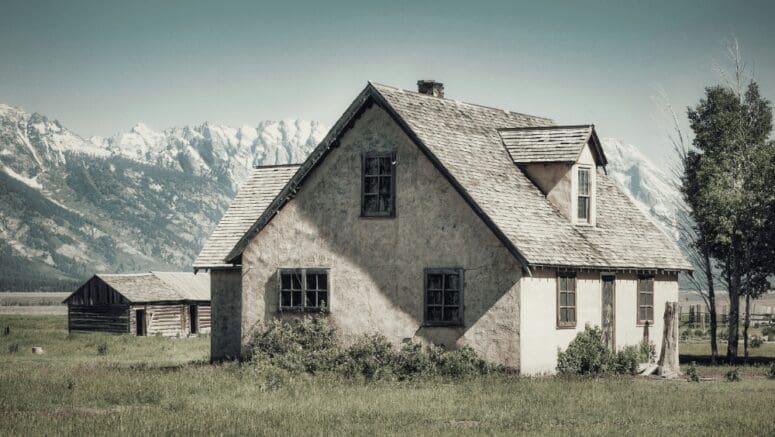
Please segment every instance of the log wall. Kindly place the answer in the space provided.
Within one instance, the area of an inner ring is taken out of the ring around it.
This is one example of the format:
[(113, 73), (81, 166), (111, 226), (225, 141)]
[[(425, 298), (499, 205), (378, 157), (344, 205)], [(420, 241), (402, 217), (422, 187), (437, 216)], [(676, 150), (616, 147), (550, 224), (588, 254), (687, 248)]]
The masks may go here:
[[(129, 323), (130, 327), (129, 331), (132, 335), (136, 335), (137, 322), (136, 317), (138, 310), (145, 310), (146, 331), (146, 335), (151, 336), (155, 335), (168, 336), (187, 336), (191, 334), (190, 329), (190, 305), (186, 303), (176, 303), (174, 304), (137, 304), (131, 305), (129, 313)], [(210, 304), (198, 304), (198, 333), (205, 334), (210, 332)]]
[(130, 328), (129, 305), (80, 305), (70, 304), (68, 307), (68, 327), (70, 331), (94, 331), (120, 333), (128, 333)]

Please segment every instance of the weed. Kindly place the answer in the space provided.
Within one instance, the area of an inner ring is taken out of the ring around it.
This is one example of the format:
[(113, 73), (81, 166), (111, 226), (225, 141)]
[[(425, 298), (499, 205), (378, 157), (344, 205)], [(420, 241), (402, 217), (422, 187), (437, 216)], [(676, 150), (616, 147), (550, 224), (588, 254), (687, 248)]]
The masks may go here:
[(742, 379), (740, 375), (740, 370), (739, 368), (735, 368), (726, 372), (724, 376), (726, 381), (731, 382), (740, 382)]
[(108, 346), (106, 343), (102, 343), (98, 345), (97, 346), (97, 351), (98, 355), (107, 355), (108, 351)]
[(19, 352), (20, 347), (18, 343), (13, 343), (8, 346), (8, 351), (10, 354), (14, 354)]
[(686, 381), (699, 383), (700, 381), (700, 377), (698, 371), (696, 367), (696, 363), (693, 361), (687, 369), (686, 373), (687, 379), (688, 380)]

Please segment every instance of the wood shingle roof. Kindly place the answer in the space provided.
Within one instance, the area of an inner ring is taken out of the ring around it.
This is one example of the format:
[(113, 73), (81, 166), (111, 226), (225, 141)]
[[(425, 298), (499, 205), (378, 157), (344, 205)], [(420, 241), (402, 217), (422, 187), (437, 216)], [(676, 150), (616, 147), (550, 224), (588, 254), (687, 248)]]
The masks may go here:
[(580, 126), (552, 126), (521, 128), (511, 128), (499, 130), (499, 134), (514, 163), (521, 164), (543, 162), (562, 162), (571, 163), (576, 162), (583, 148), (589, 141), (594, 129), (593, 125), (584, 125)]
[[(241, 236), (235, 236), (237, 228), (227, 241), (207, 242), (220, 248), (205, 258), (200, 255), (197, 265), (207, 267), (199, 261), (205, 259), (212, 263), (226, 264), (235, 261), (252, 237), (253, 238), (301, 186), (306, 176), (350, 127), (359, 113), (374, 103), (385, 110), (447, 178), (472, 208), (527, 269), (533, 266), (600, 268), (600, 269), (690, 270), (691, 266), (674, 243), (641, 213), (623, 192), (605, 174), (598, 175), (597, 194), (598, 194), (597, 226), (575, 226), (552, 204), (515, 163), (511, 150), (507, 151), (502, 133), (521, 131), (552, 130), (553, 120), (435, 97), (370, 82), (263, 213), (256, 208), (241, 223), (252, 222)], [(592, 127), (561, 129), (551, 136), (553, 147), (575, 144), (562, 153), (565, 160), (578, 147), (575, 140), (593, 135)], [(540, 155), (534, 146), (540, 142), (534, 134), (523, 136), (529, 140), (532, 156)], [(238, 195), (230, 209), (246, 201)], [(605, 166), (605, 157), (600, 149), (598, 162)], [(225, 249), (229, 253), (223, 258), (214, 258)], [(515, 148), (520, 142), (507, 134)], [(212, 239), (224, 240), (214, 233)]]
[[(96, 274), (95, 276), (124, 297), (131, 303), (176, 302), (184, 302), (195, 301), (199, 302), (210, 301), (210, 280), (208, 274), (195, 274), (191, 272), (148, 272), (146, 273), (112, 274)], [(67, 302), (80, 291), (80, 288), (64, 301)]]

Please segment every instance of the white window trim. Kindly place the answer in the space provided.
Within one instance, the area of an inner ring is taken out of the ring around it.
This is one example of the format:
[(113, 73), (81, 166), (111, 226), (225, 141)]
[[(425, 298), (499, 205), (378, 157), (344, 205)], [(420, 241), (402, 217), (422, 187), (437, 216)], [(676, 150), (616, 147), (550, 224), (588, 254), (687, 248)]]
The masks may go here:
[[(597, 191), (596, 186), (596, 175), (597, 171), (595, 164), (577, 164), (572, 165), (571, 176), (572, 186), (571, 211), (572, 224), (580, 226), (596, 226), (596, 195)], [(578, 174), (580, 168), (585, 168), (589, 170), (590, 180), (590, 205), (589, 220), (587, 221), (578, 219), (578, 199), (579, 187)]]

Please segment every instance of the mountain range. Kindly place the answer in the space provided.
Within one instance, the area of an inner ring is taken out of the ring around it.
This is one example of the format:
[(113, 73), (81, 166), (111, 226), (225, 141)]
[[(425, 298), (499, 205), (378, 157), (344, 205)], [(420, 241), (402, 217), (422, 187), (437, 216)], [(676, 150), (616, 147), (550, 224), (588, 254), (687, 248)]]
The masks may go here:
[[(97, 271), (189, 270), (192, 261), (253, 166), (302, 162), (327, 132), (319, 122), (299, 120), (263, 121), (254, 126), (233, 127), (214, 123), (172, 128), (156, 131), (141, 123), (110, 137), (83, 137), (69, 130), (58, 121), (0, 103), (0, 290), (50, 289), (67, 290)], [(676, 212), (681, 200), (671, 178), (635, 147), (615, 139), (604, 139), (603, 144), (609, 163), (607, 170), (634, 200), (671, 238), (678, 239)]]

